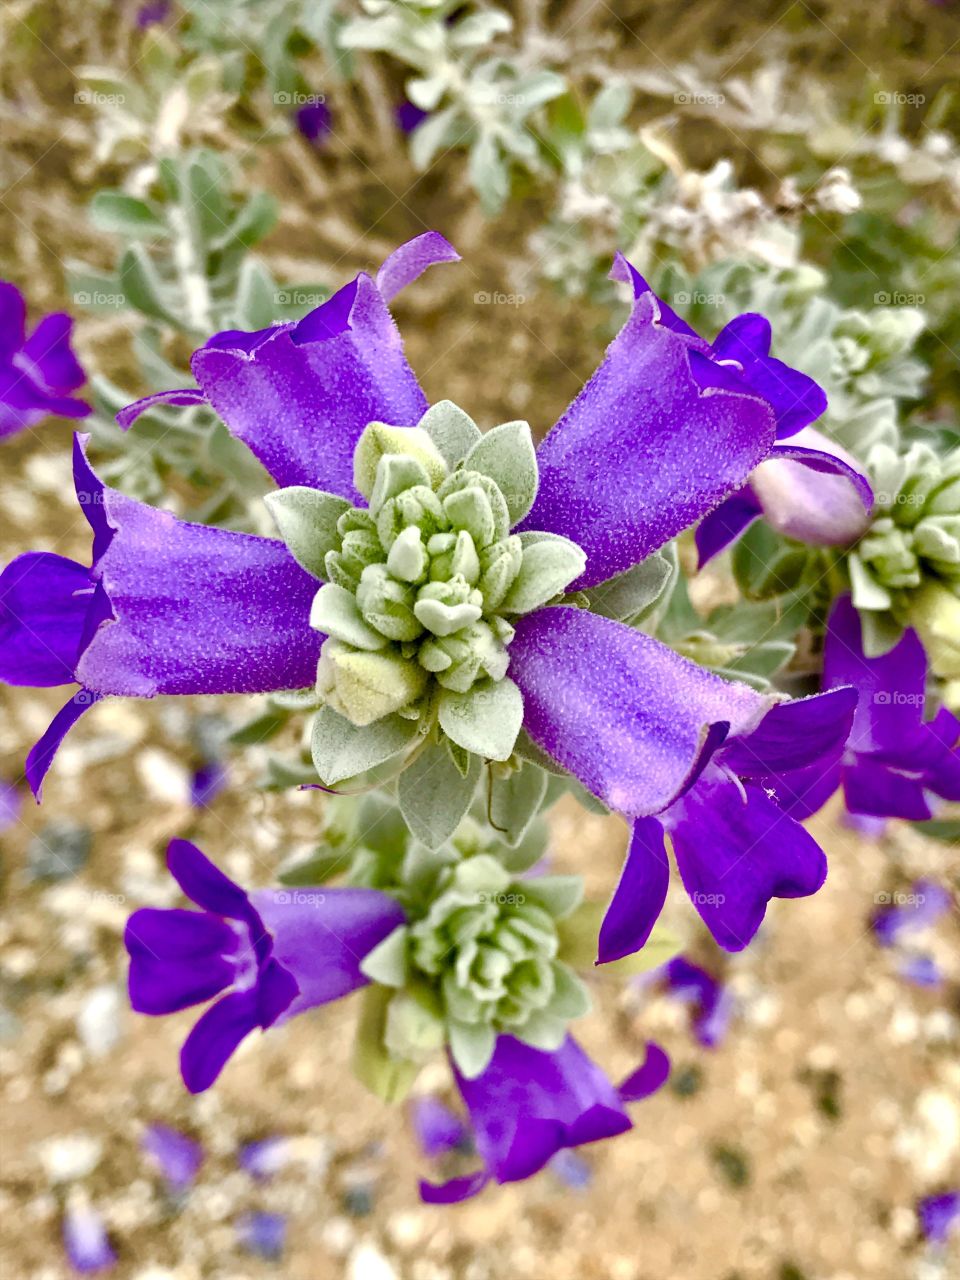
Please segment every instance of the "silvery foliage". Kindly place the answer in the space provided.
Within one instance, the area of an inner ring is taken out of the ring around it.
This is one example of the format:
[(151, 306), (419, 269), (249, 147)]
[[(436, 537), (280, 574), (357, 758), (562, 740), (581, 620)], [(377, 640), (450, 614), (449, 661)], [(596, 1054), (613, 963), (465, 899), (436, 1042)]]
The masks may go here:
[(414, 71), (405, 84), (409, 101), (429, 114), (411, 135), (411, 156), (417, 169), (424, 170), (445, 150), (467, 148), (470, 181), (488, 214), (499, 212), (510, 194), (511, 168), (515, 165), (539, 175), (546, 168), (534, 130), (543, 107), (566, 90), (566, 80), (556, 72), (529, 64), (511, 49), (499, 50), (497, 41), (512, 30), (512, 19), (503, 10), (490, 6), (459, 15), (456, 0), (404, 4), (395, 0), (363, 0), (364, 14), (347, 22), (338, 38), (345, 49), (382, 52), (400, 60)]

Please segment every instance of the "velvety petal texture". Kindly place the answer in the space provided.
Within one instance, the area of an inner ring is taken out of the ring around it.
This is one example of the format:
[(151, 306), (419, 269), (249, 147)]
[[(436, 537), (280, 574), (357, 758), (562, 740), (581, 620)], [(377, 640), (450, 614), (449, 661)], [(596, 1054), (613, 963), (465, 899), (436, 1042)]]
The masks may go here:
[(627, 854), (618, 884), (601, 926), (598, 941), (598, 963), (607, 963), (639, 951), (648, 939), (666, 901), (670, 874), (663, 829), (657, 818), (639, 818), (634, 822)]
[(609, 348), (603, 363), (537, 450), (540, 480), (537, 498), (522, 527), (565, 535), (581, 545), (587, 556), (587, 569), (575, 586), (592, 586), (635, 565), (743, 485), (751, 471), (767, 456), (775, 440), (774, 416), (767, 402), (751, 394), (699, 385), (690, 367), (691, 341), (664, 324), (657, 300), (646, 292), (637, 299), (629, 320)]
[(460, 255), (441, 234), (435, 231), (427, 231), (397, 248), (383, 263), (376, 275), (376, 285), (388, 305), (400, 291), (416, 280), (431, 266), (439, 263), (460, 261)]
[(745, 686), (732, 684), (692, 663), (645, 634), (624, 625), (570, 606), (553, 606), (520, 619), (510, 650), (510, 674), (524, 694), (524, 727), (539, 746), (582, 781), (588, 789), (610, 807), (629, 816), (645, 816), (667, 807), (699, 769), (709, 726), (722, 723), (731, 732), (742, 732), (754, 726), (768, 707), (770, 701)]
[(105, 590), (113, 616), (93, 636), (77, 664), (76, 677), (98, 693), (146, 697), (162, 694), (253, 692), (306, 687), (314, 680), (321, 638), (309, 628), (310, 606), (317, 582), (295, 562), (281, 541), (179, 521), (176, 517), (105, 488), (102, 509), (114, 533), (106, 552), (94, 565), (93, 575)]

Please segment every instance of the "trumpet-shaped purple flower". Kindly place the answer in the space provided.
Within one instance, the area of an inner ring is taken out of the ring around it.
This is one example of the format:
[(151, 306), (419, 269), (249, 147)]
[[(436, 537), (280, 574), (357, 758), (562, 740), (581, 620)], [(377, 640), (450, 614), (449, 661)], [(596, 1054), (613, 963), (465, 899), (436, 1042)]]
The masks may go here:
[(185, 894), (203, 910), (142, 908), (127, 923), (124, 941), (130, 956), (129, 991), (132, 1008), (139, 1012), (161, 1016), (220, 997), (203, 1013), (188, 1036), (181, 1053), (181, 1069), (186, 1088), (195, 1093), (209, 1088), (241, 1041), (258, 1027), (263, 1029), (352, 992), (368, 982), (358, 967), (366, 954), (405, 919), (401, 907), (387, 895), (370, 889), (330, 889), (323, 892), (261, 891), (250, 896), (215, 867), (195, 846), (184, 840), (172, 840), (168, 849), (168, 867)]
[(421, 1196), (429, 1203), (456, 1203), (479, 1193), (491, 1179), (501, 1183), (523, 1180), (539, 1171), (560, 1151), (616, 1135), (633, 1127), (624, 1104), (641, 1100), (659, 1089), (669, 1074), (669, 1059), (658, 1046), (651, 1044), (641, 1067), (618, 1089), (570, 1036), (553, 1052), (540, 1051), (507, 1035), (499, 1036), (491, 1062), (480, 1075), (471, 1080), (456, 1072), (458, 1086), (468, 1110), (483, 1166), (477, 1173), (453, 1179), (440, 1186), (421, 1182)]
[[(94, 533), (91, 569), (46, 552), (23, 555), (0, 576), (0, 676), (12, 684), (81, 684), (28, 757), (27, 776), (36, 793), (62, 737), (88, 706), (104, 696), (275, 691), (313, 685), (322, 638), (308, 623), (317, 582), (279, 541), (184, 522), (111, 490), (99, 481), (77, 445), (76, 490)], [(602, 364), (538, 449), (538, 486), (519, 536), (560, 535), (583, 549), (587, 566), (572, 588), (593, 588), (627, 572), (737, 489), (773, 446), (777, 428), (795, 430), (820, 403), (812, 383), (762, 354), (762, 333), (750, 358), (744, 345), (756, 318), (713, 347), (677, 328), (676, 318), (648, 291), (639, 292), (631, 315)], [(442, 236), (430, 232), (397, 249), (373, 279), (363, 273), (304, 319), (251, 333), (219, 333), (192, 357), (198, 387), (147, 397), (118, 415), (125, 426), (152, 403), (209, 404), (283, 487), (306, 486), (357, 504), (353, 450), (368, 423), (418, 423), (428, 405), (404, 354), (386, 303), (430, 265), (458, 257)], [(579, 607), (537, 607), (508, 628), (512, 702), (531, 738), (609, 805), (632, 817), (660, 811), (685, 789), (726, 733), (747, 734), (770, 704), (746, 687), (724, 681), (631, 627)]]
[(739, 951), (753, 939), (772, 897), (805, 897), (819, 890), (826, 876), (826, 859), (818, 844), (795, 818), (813, 810), (799, 808), (798, 794), (821, 801), (835, 788), (834, 773), (853, 718), (857, 693), (849, 687), (772, 707), (754, 730), (729, 736), (685, 792), (659, 815), (636, 820), (623, 871), (600, 931), (598, 960), (601, 964), (635, 952), (646, 942), (664, 905), (670, 876), (664, 837), (669, 834), (682, 881), (694, 905), (716, 942), (727, 951)]
[(23, 296), (14, 284), (0, 281), (0, 439), (28, 428), (50, 415), (81, 419), (90, 413), (90, 405), (69, 395), (83, 384), (86, 377), (71, 348), (70, 338), (73, 321), (67, 314), (53, 313), (43, 318), (28, 337), (26, 331), (26, 308)]
[(950, 909), (952, 899), (948, 890), (934, 881), (919, 880), (912, 885), (910, 894), (899, 895), (895, 903), (880, 907), (871, 918), (871, 928), (878, 942), (884, 946), (895, 946), (905, 937), (930, 927)]
[(847, 546), (857, 541), (869, 527), (873, 502), (872, 488), (851, 454), (809, 425), (792, 437), (790, 448), (780, 447), (754, 471), (746, 485), (703, 519), (695, 531), (700, 567), (737, 538), (755, 520), (762, 517), (781, 535), (814, 546)]
[(929, 721), (923, 721), (927, 665), (923, 644), (911, 628), (889, 652), (873, 659), (864, 653), (860, 617), (848, 596), (836, 600), (829, 618), (824, 655), (823, 687), (829, 689), (842, 685), (855, 686), (860, 696), (849, 740), (831, 775), (832, 791), (842, 784), (847, 809), (854, 814), (922, 820), (932, 817), (931, 796), (960, 801), (960, 720), (944, 707)]

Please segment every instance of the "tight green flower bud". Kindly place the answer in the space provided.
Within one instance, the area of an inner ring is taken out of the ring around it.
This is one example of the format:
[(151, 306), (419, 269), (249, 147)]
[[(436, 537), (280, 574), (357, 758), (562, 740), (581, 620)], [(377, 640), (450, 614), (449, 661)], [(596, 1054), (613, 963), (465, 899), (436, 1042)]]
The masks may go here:
[(509, 514), (505, 498), (494, 481), (480, 472), (463, 470), (448, 477), (440, 487), (438, 493), (451, 524), (456, 529), (465, 529), (470, 532), (477, 550), (507, 536), (510, 526)]
[(426, 540), (436, 533), (448, 528), (449, 524), (439, 499), (432, 489), (422, 485), (417, 485), (386, 501), (377, 515), (377, 531), (384, 551), (389, 552), (400, 533), (409, 526), (416, 526)]
[(461, 576), (456, 576), (445, 582), (429, 582), (418, 591), (414, 612), (420, 623), (435, 635), (443, 637), (450, 636), (480, 619), (482, 612), (482, 595)]
[(366, 427), (361, 435), (354, 452), (354, 482), (357, 489), (369, 501), (374, 490), (379, 463), (382, 457), (389, 454), (404, 455), (415, 460), (427, 473), (427, 484), (432, 486), (440, 483), (447, 474), (446, 463), (426, 431), (418, 427), (396, 427), (374, 421)]
[(423, 627), (414, 614), (415, 589), (391, 577), (387, 565), (376, 564), (365, 567), (356, 594), (357, 603), (364, 620), (376, 630), (389, 639), (397, 641), (412, 641), (422, 633)]
[(403, 530), (394, 542), (387, 557), (387, 568), (394, 577), (403, 581), (416, 584), (423, 581), (431, 564), (427, 550), (424, 546), (420, 529), (414, 525)]
[(496, 681), (505, 677), (509, 662), (507, 651), (490, 625), (481, 620), (450, 636), (430, 638), (421, 646), (419, 660), (426, 669), (434, 673), (442, 686), (455, 692), (466, 693), (477, 680), (486, 677)]
[(427, 687), (427, 674), (420, 665), (391, 650), (363, 651), (329, 638), (323, 644), (317, 672), (317, 694), (326, 704), (356, 725), (361, 727), (401, 710), (421, 697)]
[(487, 610), (495, 609), (502, 603), (519, 572), (522, 562), (522, 542), (516, 534), (484, 547), (479, 556), (480, 568), (479, 586), (483, 594), (484, 605)]

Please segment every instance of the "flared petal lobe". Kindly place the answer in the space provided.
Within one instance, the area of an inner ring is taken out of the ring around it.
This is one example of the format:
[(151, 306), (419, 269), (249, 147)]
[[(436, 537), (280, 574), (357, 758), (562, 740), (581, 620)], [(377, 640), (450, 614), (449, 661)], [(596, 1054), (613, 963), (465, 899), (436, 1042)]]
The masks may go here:
[(400, 426), (413, 426), (427, 409), (427, 401), (403, 353), (402, 340), (380, 292), (369, 277), (362, 274), (294, 326), (277, 326), (248, 351), (229, 335), (219, 335), (220, 346), (208, 345), (194, 354), (191, 367), (206, 398), (233, 434), (246, 443), (280, 486), (305, 485), (360, 501), (353, 484), (353, 451), (365, 425), (374, 420)]
[(73, 682), (94, 589), (89, 570), (73, 561), (53, 553), (35, 552), (18, 556), (0, 575), (0, 679), (10, 684), (37, 687), (55, 686)]
[(743, 485), (751, 471), (767, 456), (775, 440), (774, 416), (768, 404), (754, 395), (699, 385), (690, 367), (691, 341), (663, 323), (653, 294), (642, 294), (599, 369), (539, 447), (540, 484), (536, 500), (522, 527), (565, 535), (580, 545), (587, 555), (587, 570), (575, 586), (592, 586), (635, 565)]
[[(624, 625), (569, 606), (553, 606), (521, 618), (510, 651), (510, 673), (524, 696), (524, 726), (535, 742), (610, 807), (633, 818), (659, 812), (672, 802), (702, 764), (701, 751), (710, 725), (723, 725), (736, 734), (754, 727), (770, 702), (745, 686), (732, 684), (683, 658), (649, 636)], [(714, 746), (723, 734), (710, 736)]]

